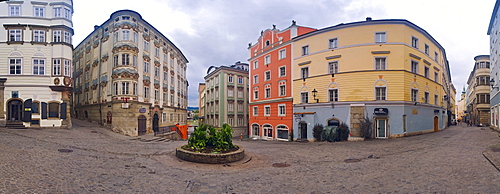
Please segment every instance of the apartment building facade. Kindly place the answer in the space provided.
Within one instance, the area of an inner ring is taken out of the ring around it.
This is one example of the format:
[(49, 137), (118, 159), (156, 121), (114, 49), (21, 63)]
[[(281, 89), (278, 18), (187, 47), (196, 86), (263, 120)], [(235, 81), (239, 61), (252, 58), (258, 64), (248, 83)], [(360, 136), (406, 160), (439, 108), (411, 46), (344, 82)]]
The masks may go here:
[(467, 111), (467, 115), (471, 124), (475, 126), (489, 126), (490, 124), (490, 63), (490, 55), (479, 55), (473, 58), (475, 61), (474, 68), (471, 72), (467, 82), (468, 86), (469, 93), (467, 94), (468, 102), (466, 106)]
[(233, 65), (227, 66), (221, 66), (217, 67), (213, 66), (209, 67), (207, 71), (207, 75), (204, 77), (205, 81), (205, 98), (204, 123), (216, 127), (221, 127), (225, 123), (229, 124), (239, 132), (242, 131), (246, 131), (248, 124), (248, 64), (239, 62), (238, 62)]
[(248, 59), (250, 66), (249, 76), (251, 81), (250, 86), (250, 110), (249, 123), (250, 125), (249, 136), (255, 138), (273, 140), (287, 140), (291, 137), (293, 121), (292, 76), (291, 65), (294, 56), (292, 52), (292, 38), (316, 30), (312, 28), (298, 26), (295, 21), (292, 21), (292, 25), (285, 29), (281, 30), (277, 29), (273, 24), (273, 29), (267, 29), (263, 31), (255, 44), (249, 44), (250, 59)]
[(500, 47), (499, 43), (500, 39), (500, 14), (499, 10), (500, 6), (500, 0), (497, 0), (494, 7), (490, 21), (487, 33), (490, 37), (490, 73), (491, 80), (490, 81), (491, 88), (490, 95), (490, 105), (491, 123), (490, 127), (496, 130), (500, 130), (499, 116), (500, 112), (500, 89), (499, 91), (500, 83)]
[(446, 127), (452, 117), (453, 107), (450, 96), (455, 95), (445, 50), (430, 34), (418, 26), (406, 20), (374, 20), (368, 18), (364, 21), (342, 24), (321, 29), (293, 38), (293, 76), (293, 109), (294, 119), (293, 123), (294, 139), (314, 140), (312, 130), (315, 124), (321, 124), (325, 126), (338, 126), (341, 122), (346, 124), (350, 127), (352, 137), (360, 137), (360, 119), (367, 118), (373, 122), (373, 138), (391, 138), (436, 131), (440, 130)]
[(99, 26), (95, 26), (94, 31), (90, 34), (75, 48), (73, 53), (75, 64), (74, 76), (75, 80), (73, 95), (75, 110), (73, 116), (102, 124), (117, 132), (133, 136), (154, 133), (177, 124), (186, 124), (187, 114), (188, 83), (186, 75), (186, 71), (188, 60), (180, 50), (165, 36), (153, 26), (143, 19), (139, 13), (129, 10), (121, 10), (112, 13), (109, 19)]
[(71, 128), (70, 105), (70, 93), (72, 86), (72, 48), (73, 24), (72, 20), (73, 0), (50, 0), (42, 1), (20, 0), (18, 1), (6, 1), (0, 2), (0, 18), (3, 28), (0, 32), (0, 126), (40, 128), (48, 127), (63, 128)]

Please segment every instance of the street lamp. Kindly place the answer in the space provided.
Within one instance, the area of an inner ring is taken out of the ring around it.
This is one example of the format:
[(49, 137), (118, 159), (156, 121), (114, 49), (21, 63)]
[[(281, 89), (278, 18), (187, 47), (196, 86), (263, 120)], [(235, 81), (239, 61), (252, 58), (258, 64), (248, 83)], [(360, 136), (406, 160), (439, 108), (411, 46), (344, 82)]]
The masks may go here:
[(319, 99), (316, 99), (316, 93), (318, 92), (314, 87), (313, 92), (312, 90), (314, 100), (316, 100), (316, 103), (319, 103)]

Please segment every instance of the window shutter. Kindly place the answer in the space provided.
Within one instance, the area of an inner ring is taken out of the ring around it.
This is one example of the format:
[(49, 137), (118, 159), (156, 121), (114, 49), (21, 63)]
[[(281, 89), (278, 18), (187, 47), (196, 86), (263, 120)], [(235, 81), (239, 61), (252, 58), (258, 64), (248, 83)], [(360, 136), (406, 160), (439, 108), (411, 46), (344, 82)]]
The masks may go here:
[(60, 119), (66, 119), (67, 107), (67, 103), (62, 103), (60, 107)]
[(47, 115), (47, 104), (46, 102), (42, 102), (41, 105), (41, 117), (42, 119), (46, 119), (48, 118)]
[(23, 116), (22, 121), (27, 122), (31, 122), (32, 114), (31, 108), (32, 106), (32, 99), (29, 99), (24, 102)]

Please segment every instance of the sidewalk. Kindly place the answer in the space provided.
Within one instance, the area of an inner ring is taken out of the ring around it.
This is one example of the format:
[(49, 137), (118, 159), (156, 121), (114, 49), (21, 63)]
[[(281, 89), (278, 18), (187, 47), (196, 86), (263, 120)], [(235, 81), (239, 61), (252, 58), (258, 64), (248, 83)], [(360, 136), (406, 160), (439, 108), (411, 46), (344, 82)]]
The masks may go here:
[[(494, 144), (496, 145), (492, 145), (486, 148), (486, 150), (482, 153), (485, 158), (499, 171), (500, 171), (500, 144)], [(492, 134), (497, 136), (500, 137), (500, 132), (492, 130)], [(484, 130), (490, 130), (485, 128)]]

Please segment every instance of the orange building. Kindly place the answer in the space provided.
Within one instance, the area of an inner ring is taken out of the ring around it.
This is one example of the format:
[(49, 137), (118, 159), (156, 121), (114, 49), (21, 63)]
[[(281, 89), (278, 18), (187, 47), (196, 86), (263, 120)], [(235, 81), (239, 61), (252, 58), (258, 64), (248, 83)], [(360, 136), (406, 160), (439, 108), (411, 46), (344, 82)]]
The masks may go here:
[(295, 21), (292, 21), (292, 25), (283, 30), (278, 30), (274, 24), (272, 29), (263, 30), (255, 45), (249, 44), (250, 57), (248, 61), (250, 66), (249, 77), (250, 82), (249, 91), (250, 95), (249, 100), (249, 127), (250, 125), (249, 134), (250, 138), (254, 138), (274, 140), (288, 140), (291, 135), (293, 123), (292, 78), (292, 70), (291, 65), (293, 60), (291, 39), (297, 36), (316, 30), (312, 28), (304, 27), (296, 25)]

